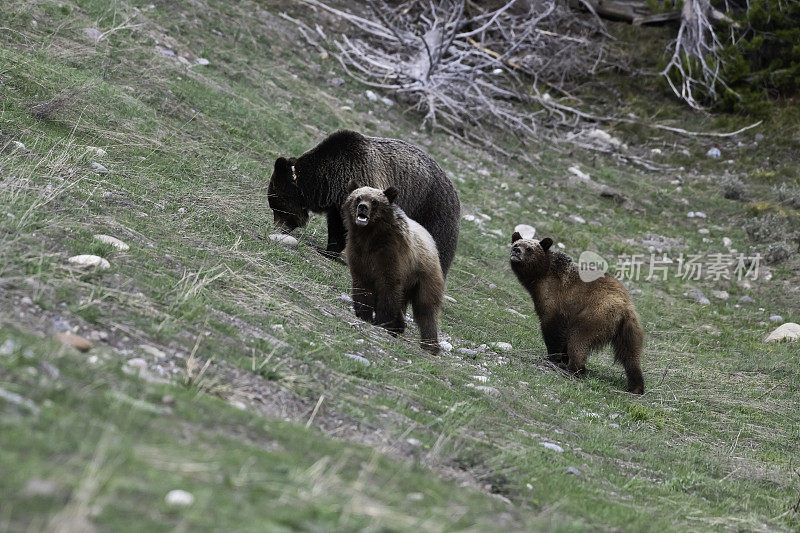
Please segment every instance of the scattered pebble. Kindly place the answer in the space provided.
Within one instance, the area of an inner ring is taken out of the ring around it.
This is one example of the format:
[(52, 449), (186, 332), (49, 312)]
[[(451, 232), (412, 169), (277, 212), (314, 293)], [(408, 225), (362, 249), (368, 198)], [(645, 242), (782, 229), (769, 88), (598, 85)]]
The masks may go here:
[(478, 355), (478, 351), (473, 349), (467, 348), (465, 348), (461, 347), (463, 348), (458, 348), (458, 350), (457, 351), (463, 355), (473, 356), (477, 356)]
[(70, 333), (59, 333), (54, 335), (54, 339), (65, 344), (69, 345), (82, 352), (86, 352), (90, 350), (92, 346), (88, 340), (80, 336)]
[(764, 342), (773, 342), (786, 340), (794, 342), (800, 339), (800, 324), (790, 322), (782, 325), (777, 328), (764, 339)]
[(574, 222), (582, 224), (586, 222), (585, 219), (577, 215), (574, 214), (569, 216), (570, 220), (574, 221)]
[(489, 377), (488, 376), (480, 375), (479, 375), (472, 376), (472, 378), (477, 381), (482, 383), (486, 383), (489, 381)]
[(11, 339), (6, 339), (0, 347), (0, 356), (7, 356), (12, 354), (17, 344)]
[(230, 400), (230, 405), (239, 410), (243, 411), (247, 410), (247, 406), (243, 401), (239, 400)]
[(499, 342), (496, 342), (490, 343), (490, 346), (497, 349), (501, 351), (511, 351), (513, 348), (511, 344), (507, 342), (501, 342), (503, 341)]
[(130, 359), (125, 363), (128, 367), (132, 368), (147, 369), (147, 363), (145, 359), (139, 357)]
[(352, 304), (353, 300), (351, 296), (345, 293), (341, 293), (340, 295), (340, 299), (343, 303), (348, 304)]
[(101, 164), (97, 162), (92, 162), (91, 165), (92, 169), (98, 174), (106, 174), (110, 172), (106, 167)]
[(579, 476), (581, 475), (581, 471), (577, 468), (572, 466), (568, 466), (566, 470), (568, 474)]
[(269, 239), (285, 246), (289, 248), (297, 248), (298, 244), (297, 239), (289, 235), (283, 234), (270, 234)]
[(110, 268), (110, 263), (105, 259), (95, 255), (84, 254), (75, 256), (69, 258), (68, 262), (80, 267), (94, 267), (101, 271)]
[(366, 90), (365, 92), (365, 96), (366, 96), (368, 100), (373, 101), (373, 102), (378, 100), (378, 95), (377, 97), (376, 93), (371, 90)]
[(698, 233), (705, 235), (709, 234), (710, 232), (710, 230), (706, 228), (700, 228), (698, 231)]
[(709, 299), (703, 294), (703, 292), (697, 289), (693, 289), (684, 294), (693, 299), (698, 303), (703, 305), (707, 305), (711, 303)]
[(107, 153), (104, 149), (97, 147), (91, 146), (87, 146), (87, 151), (91, 152), (98, 156), (99, 157), (104, 157), (108, 154)]
[(41, 496), (52, 496), (58, 492), (58, 487), (54, 481), (37, 478), (30, 478), (23, 489), (23, 494), (28, 497)]
[(559, 242), (557, 243), (557, 247), (561, 249), (565, 249), (565, 245), (563, 243)]
[(165, 503), (170, 506), (179, 507), (186, 507), (191, 506), (194, 502), (194, 496), (190, 493), (184, 490), (176, 489), (168, 492), (165, 497)]
[(500, 397), (500, 392), (496, 387), (486, 386), (481, 385), (479, 386), (475, 386), (474, 388), (488, 396), (493, 397)]
[(755, 141), (758, 142), (764, 140), (765, 136), (761, 133), (756, 133), (754, 137)]
[(174, 51), (167, 48), (158, 48), (158, 52), (164, 57), (172, 57), (176, 56)]
[(561, 453), (565, 450), (560, 446), (556, 444), (547, 442), (540, 442), (539, 444), (550, 450)]
[(730, 248), (732, 244), (732, 240), (728, 237), (723, 237), (722, 242), (724, 247), (725, 246), (726, 248)]
[(157, 359), (165, 359), (167, 356), (167, 354), (161, 350), (153, 346), (146, 344), (140, 344), (139, 346), (141, 350)]
[(91, 40), (96, 43), (99, 42), (103, 34), (99, 30), (95, 28), (88, 27), (83, 29), (83, 33)]
[(439, 342), (440, 348), (446, 352), (451, 352), (453, 349), (453, 345), (447, 341), (443, 340)]
[(130, 246), (124, 242), (112, 236), (101, 234), (97, 234), (92, 237), (100, 241), (111, 245), (115, 248), (122, 251), (126, 251), (130, 249)]
[(533, 239), (536, 233), (536, 229), (532, 226), (527, 224), (519, 224), (514, 227), (514, 232), (519, 232), (523, 239)]
[(340, 77), (335, 77), (329, 80), (330, 85), (335, 86), (339, 86), (344, 84), (345, 82), (344, 78)]
[(344, 353), (345, 357), (347, 357), (366, 366), (370, 366), (370, 361), (366, 358), (360, 355), (356, 354)]
[(409, 444), (416, 447), (421, 445), (421, 441), (415, 438), (409, 438), (406, 440), (408, 444)]
[(780, 315), (771, 315), (768, 319), (772, 322), (781, 322), (783, 321), (783, 317)]
[(40, 411), (39, 407), (35, 405), (32, 401), (25, 398), (15, 393), (6, 390), (0, 387), (0, 399), (1, 399), (18, 406), (23, 407), (29, 410), (34, 414), (38, 414)]
[(394, 101), (387, 97), (382, 97), (380, 98), (381, 102), (382, 102), (389, 107), (391, 107), (394, 105)]
[(707, 151), (706, 156), (707, 156), (713, 159), (717, 159), (721, 158), (721, 152), (718, 148), (714, 147), (713, 147)]
[(753, 298), (747, 295), (743, 295), (745, 296), (741, 296), (738, 300), (739, 303), (754, 303), (755, 301)]
[(205, 66), (210, 64), (210, 62), (208, 59), (200, 57), (198, 57), (195, 62), (196, 64), (201, 66)]
[(728, 300), (730, 296), (728, 292), (724, 290), (712, 290), (711, 293), (712, 296), (718, 299), (724, 300)]
[(617, 429), (620, 427), (619, 424), (615, 423), (609, 423), (609, 427)]

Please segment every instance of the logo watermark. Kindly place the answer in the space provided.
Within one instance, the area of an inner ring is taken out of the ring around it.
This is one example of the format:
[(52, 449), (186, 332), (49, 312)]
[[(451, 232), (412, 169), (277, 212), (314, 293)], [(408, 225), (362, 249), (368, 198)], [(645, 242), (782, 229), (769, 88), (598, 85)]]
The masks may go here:
[(739, 281), (746, 279), (757, 280), (759, 276), (759, 270), (762, 258), (761, 253), (750, 256), (741, 253), (737, 254), (727, 253), (681, 254), (673, 260), (666, 254), (659, 255), (653, 254), (626, 254), (618, 255), (613, 272), (609, 271), (609, 263), (596, 252), (583, 251), (578, 259), (579, 277), (585, 282), (591, 282), (602, 277), (607, 271), (620, 280), (641, 281), (666, 281), (671, 275), (675, 279), (698, 281), (702, 280), (715, 281), (735, 279)]

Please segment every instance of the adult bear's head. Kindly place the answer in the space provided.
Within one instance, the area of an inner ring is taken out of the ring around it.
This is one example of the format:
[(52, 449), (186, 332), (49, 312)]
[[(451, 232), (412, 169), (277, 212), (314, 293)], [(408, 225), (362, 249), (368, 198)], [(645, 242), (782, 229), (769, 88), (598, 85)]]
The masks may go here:
[(308, 211), (304, 205), (302, 196), (298, 186), (296, 174), (294, 170), (295, 158), (287, 159), (280, 156), (275, 162), (274, 169), (268, 188), (268, 203), (273, 212), (275, 225), (284, 231), (288, 232), (307, 224), (309, 217)]

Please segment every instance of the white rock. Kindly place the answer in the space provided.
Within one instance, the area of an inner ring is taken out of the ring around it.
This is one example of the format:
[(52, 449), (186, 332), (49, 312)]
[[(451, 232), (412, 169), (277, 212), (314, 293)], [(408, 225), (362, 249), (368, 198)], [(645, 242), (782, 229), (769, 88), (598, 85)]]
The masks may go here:
[(714, 147), (713, 147), (707, 151), (706, 155), (711, 158), (715, 159), (719, 159), (721, 156), (721, 152), (718, 148)]
[(764, 339), (764, 342), (773, 342), (785, 340), (794, 342), (800, 339), (800, 324), (790, 322), (782, 325), (777, 328)]
[(142, 369), (147, 367), (147, 363), (145, 359), (136, 357), (138, 358), (133, 358), (127, 361), (126, 365), (132, 368), (138, 368)]
[(97, 147), (91, 146), (87, 146), (87, 151), (91, 152), (100, 157), (104, 157), (108, 154), (107, 153), (104, 149)]
[(284, 234), (270, 234), (269, 237), (270, 240), (275, 241), (289, 248), (297, 248), (298, 244), (298, 240), (290, 235)]
[(513, 348), (511, 344), (507, 342), (505, 342), (499, 341), (501, 342), (496, 342), (490, 343), (490, 346), (497, 349), (497, 350), (504, 351), (511, 351)]
[(585, 173), (578, 168), (577, 166), (572, 166), (574, 167), (569, 167), (568, 170), (577, 177), (582, 180), (587, 181), (591, 179), (589, 174)]
[(386, 105), (390, 107), (391, 107), (394, 105), (394, 101), (387, 97), (381, 97), (380, 100)]
[(340, 300), (346, 304), (352, 304), (353, 300), (351, 296), (345, 293), (341, 293), (340, 296)]
[(129, 245), (119, 239), (112, 236), (101, 234), (97, 234), (92, 237), (98, 240), (105, 243), (109, 244), (121, 251), (126, 251), (130, 249)]
[(566, 468), (567, 473), (578, 476), (581, 475), (581, 471), (577, 468), (572, 466)]
[(503, 73), (504, 72), (503, 69), (499, 68), (494, 68), (492, 72), (493, 75), (499, 75)]
[(698, 233), (705, 235), (709, 234), (710, 232), (710, 230), (706, 228), (700, 228), (698, 231)]
[(725, 300), (729, 299), (729, 295), (730, 296), (728, 292), (724, 290), (712, 290), (711, 293), (712, 296), (718, 299)]
[(366, 96), (368, 100), (373, 101), (373, 102), (378, 100), (378, 96), (374, 92), (370, 90), (366, 90), (365, 92), (365, 96)]
[(695, 210), (694, 215), (695, 217), (705, 219), (707, 218), (707, 216), (704, 212), (696, 211)]
[(464, 220), (469, 221), (475, 221), (476, 219), (474, 215), (469, 214), (465, 214), (463, 217)]
[(722, 242), (724, 247), (725, 246), (726, 248), (730, 248), (732, 244), (732, 240), (728, 237), (723, 237)]
[(16, 345), (12, 339), (7, 339), (0, 347), (0, 355), (5, 356), (11, 355), (13, 352)]
[(500, 397), (500, 392), (497, 388), (489, 386), (485, 386), (481, 385), (482, 386), (475, 386), (474, 388), (479, 391), (491, 397)]
[(536, 229), (534, 227), (527, 224), (519, 224), (514, 227), (514, 232), (519, 232), (523, 239), (533, 239), (536, 233)]
[(561, 249), (565, 249), (565, 245), (563, 243), (559, 242), (557, 243), (557, 247)]
[(370, 366), (370, 361), (366, 358), (360, 355), (347, 353), (344, 353), (345, 356), (366, 366)]
[(408, 438), (407, 441), (410, 445), (417, 447), (421, 445), (421, 441), (415, 438)]
[(446, 352), (450, 352), (454, 349), (453, 348), (452, 344), (447, 341), (443, 340), (439, 342), (440, 348)]
[(489, 381), (489, 377), (488, 376), (480, 375), (476, 375), (471, 377), (473, 378), (473, 379), (481, 383), (486, 383)]
[(109, 173), (109, 171), (106, 167), (101, 164), (97, 162), (92, 162), (91, 165), (92, 169), (95, 170), (96, 173), (101, 174), (105, 174)]
[(161, 350), (153, 346), (146, 344), (140, 344), (139, 346), (141, 350), (157, 359), (165, 359), (167, 356), (167, 354)]
[(559, 453), (564, 451), (564, 449), (560, 446), (556, 444), (547, 442), (540, 442), (540, 445), (543, 446), (548, 449)]
[(110, 268), (110, 263), (104, 258), (94, 255), (83, 254), (71, 257), (67, 261), (79, 267), (94, 267), (101, 271)]
[(770, 321), (775, 322), (781, 322), (783, 321), (783, 317), (780, 315), (771, 315), (769, 318)]
[(209, 60), (205, 58), (200, 57), (196, 59), (195, 63), (198, 65), (203, 66), (211, 64)]
[(237, 409), (243, 411), (247, 410), (247, 406), (243, 401), (239, 400), (232, 400), (231, 399), (230, 404)]
[(184, 490), (176, 489), (168, 492), (165, 497), (165, 501), (167, 505), (177, 507), (187, 507), (192, 505), (195, 499), (192, 494)]
[(704, 295), (702, 291), (695, 289), (693, 289), (684, 294), (689, 297), (693, 299), (698, 303), (705, 305), (707, 305), (711, 303), (709, 299)]
[(22, 142), (18, 141), (12, 141), (12, 143), (16, 149), (21, 150), (25, 150), (26, 148), (24, 144)]
[(582, 224), (586, 222), (587, 221), (583, 218), (577, 215), (574, 215), (574, 214), (569, 217), (572, 221)]

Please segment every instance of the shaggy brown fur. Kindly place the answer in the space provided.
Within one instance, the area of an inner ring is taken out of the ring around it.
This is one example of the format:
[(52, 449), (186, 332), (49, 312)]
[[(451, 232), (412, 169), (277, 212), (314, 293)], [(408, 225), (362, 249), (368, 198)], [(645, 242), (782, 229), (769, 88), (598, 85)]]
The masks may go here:
[(629, 392), (639, 394), (644, 393), (644, 382), (640, 364), (643, 342), (643, 332), (636, 312), (625, 288), (619, 280), (607, 274), (597, 280), (587, 283), (580, 279), (578, 268), (566, 254), (549, 250), (553, 243), (549, 237), (539, 241), (532, 239), (523, 239), (516, 231), (512, 237), (510, 260), (512, 269), (521, 283), (532, 297), (550, 360), (566, 365), (571, 374), (585, 374), (585, 362), (589, 353), (610, 343), (614, 347), (615, 360), (625, 367)]
[(343, 130), (331, 135), (315, 147), (297, 158), (277, 158), (268, 189), (268, 199), (276, 223), (289, 231), (306, 225), (309, 218), (309, 211), (327, 214), (328, 233), (327, 256), (337, 256), (343, 250), (346, 240), (346, 231), (341, 215), (341, 209), (349, 193), (348, 184), (353, 179), (361, 186), (372, 186), (382, 190), (390, 186), (398, 188), (401, 192), (396, 202), (410, 217), (428, 230), (437, 245), (442, 270), (445, 277), (456, 252), (460, 220), (460, 205), (457, 193), (451, 181), (432, 157), (420, 148), (400, 140), (365, 136), (353, 131)]
[(345, 254), (352, 278), (352, 290), (355, 314), (361, 319), (381, 326), (394, 334), (402, 333), (405, 328), (404, 312), (410, 300), (415, 319), (420, 329), (422, 348), (435, 354), (439, 351), (438, 336), (439, 315), (444, 289), (444, 280), (435, 243), (430, 234), (420, 225), (406, 215), (403, 210), (393, 203), (399, 192), (392, 186), (383, 191), (369, 187), (356, 188), (356, 183), (350, 183), (351, 192), (342, 209), (342, 217), (348, 232)]

